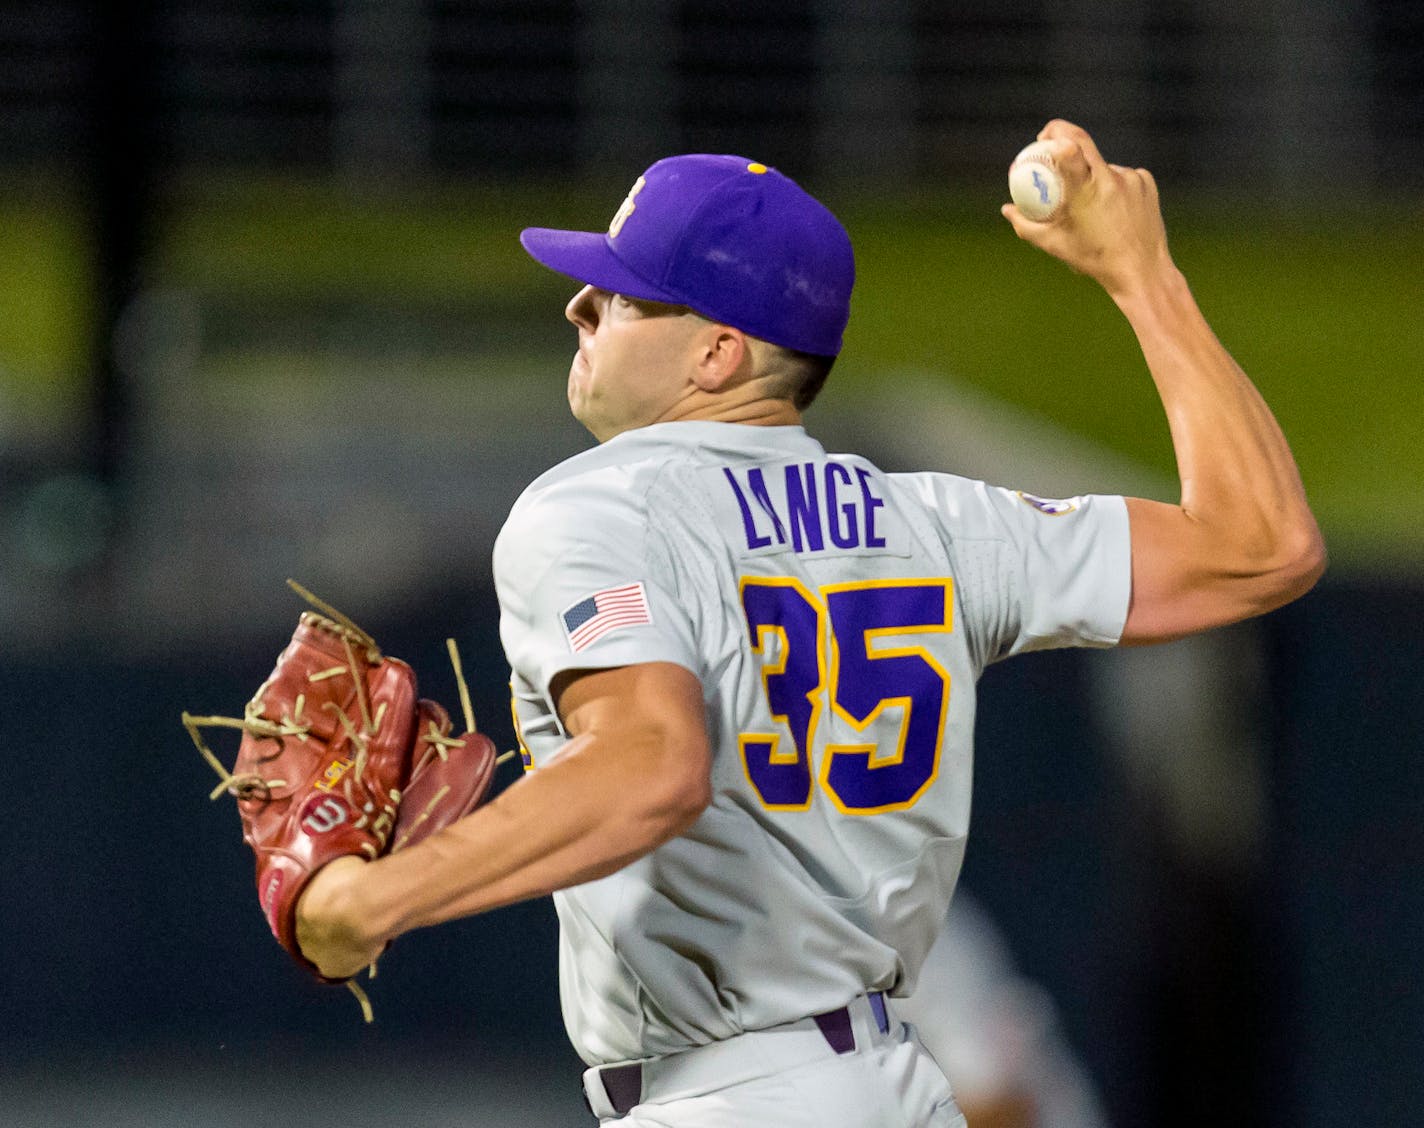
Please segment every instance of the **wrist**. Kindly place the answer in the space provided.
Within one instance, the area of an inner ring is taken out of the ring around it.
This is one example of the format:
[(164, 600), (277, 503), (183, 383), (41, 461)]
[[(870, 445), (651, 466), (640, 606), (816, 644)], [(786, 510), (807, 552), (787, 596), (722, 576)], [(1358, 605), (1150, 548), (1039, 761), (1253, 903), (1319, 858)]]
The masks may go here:
[(1184, 274), (1168, 259), (1165, 263), (1130, 280), (1113, 285), (1104, 285), (1107, 292), (1122, 313), (1134, 324), (1195, 307), (1195, 302)]
[(377, 934), (377, 923), (367, 908), (368, 864), (359, 857), (341, 857), (330, 862), (314, 875), (296, 905), (296, 933), (303, 955), (327, 973), (334, 953), (355, 953), (368, 950), (379, 951), (386, 938)]

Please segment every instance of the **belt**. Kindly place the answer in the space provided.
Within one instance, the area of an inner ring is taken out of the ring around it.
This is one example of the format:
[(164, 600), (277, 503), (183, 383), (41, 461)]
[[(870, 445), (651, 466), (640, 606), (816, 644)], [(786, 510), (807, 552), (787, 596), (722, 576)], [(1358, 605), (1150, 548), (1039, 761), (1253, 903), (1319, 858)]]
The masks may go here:
[(872, 992), (836, 1009), (776, 1027), (744, 1033), (659, 1058), (589, 1068), (583, 1075), (585, 1100), (592, 1112), (602, 1118), (627, 1115), (636, 1105), (650, 1099), (671, 1100), (743, 1082), (826, 1058), (828, 1049), (837, 1055), (849, 1054), (890, 1032), (890, 1021), (883, 993)]

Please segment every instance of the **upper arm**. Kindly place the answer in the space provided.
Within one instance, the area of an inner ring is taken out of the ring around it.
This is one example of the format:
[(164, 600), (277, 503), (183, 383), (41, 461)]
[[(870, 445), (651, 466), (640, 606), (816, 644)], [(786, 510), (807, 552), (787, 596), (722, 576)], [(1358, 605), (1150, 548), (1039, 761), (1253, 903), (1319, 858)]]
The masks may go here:
[(1263, 543), (1254, 551), (1224, 540), (1218, 532), (1180, 506), (1130, 497), (1127, 501), (1131, 538), (1132, 591), (1121, 643), (1129, 645), (1164, 642), (1268, 612), (1305, 593), (1323, 571), (1324, 558), (1317, 535)]
[(566, 730), (573, 738), (586, 738), (598, 747), (598, 755), (615, 758), (642, 794), (656, 806), (666, 806), (698, 813), (710, 802), (711, 752), (701, 683), (689, 669), (671, 662), (644, 662), (612, 668), (570, 670), (555, 676), (550, 691)]

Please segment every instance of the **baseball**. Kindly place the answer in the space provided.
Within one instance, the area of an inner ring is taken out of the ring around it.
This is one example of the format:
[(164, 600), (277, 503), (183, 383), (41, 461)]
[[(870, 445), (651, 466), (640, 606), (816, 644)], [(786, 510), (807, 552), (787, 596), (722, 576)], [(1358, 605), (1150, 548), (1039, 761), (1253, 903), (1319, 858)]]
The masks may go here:
[(1009, 167), (1008, 181), (1011, 198), (1021, 213), (1029, 219), (1042, 222), (1051, 219), (1061, 207), (1064, 193), (1063, 181), (1056, 167), (1050, 146), (1047, 142), (1036, 141), (1019, 152)]

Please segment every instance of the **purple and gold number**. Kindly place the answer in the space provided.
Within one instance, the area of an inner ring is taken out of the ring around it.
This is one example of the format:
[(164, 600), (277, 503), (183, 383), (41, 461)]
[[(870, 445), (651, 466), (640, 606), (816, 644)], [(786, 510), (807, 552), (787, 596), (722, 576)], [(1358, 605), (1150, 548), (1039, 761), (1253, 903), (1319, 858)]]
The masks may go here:
[(925, 648), (913, 645), (873, 646), (876, 636), (951, 631), (952, 617), (949, 581), (880, 583), (838, 585), (824, 590), (832, 634), (831, 700), (836, 713), (858, 730), (865, 730), (888, 709), (901, 709), (894, 750), (875, 744), (828, 746), (822, 766), (822, 785), (838, 807), (847, 813), (868, 814), (912, 806), (937, 775), (950, 694), (950, 675)]
[[(848, 814), (870, 814), (913, 806), (937, 775), (950, 695), (950, 675), (924, 646), (875, 644), (877, 637), (950, 632), (952, 628), (951, 581), (879, 581), (826, 587), (819, 600), (794, 579), (746, 578), (740, 588), (753, 652), (764, 659), (761, 677), (772, 718), (790, 731), (790, 748), (779, 733), (742, 733), (740, 744), (747, 775), (765, 807), (782, 810), (806, 809), (811, 800), (813, 774), (811, 764), (823, 699), (853, 729), (864, 732), (890, 710), (889, 723), (899, 722), (892, 749), (879, 740), (826, 747), (821, 762), (820, 783), (838, 809)], [(829, 634), (832, 674), (827, 682), (824, 641)]]
[(776, 650), (762, 669), (763, 688), (773, 719), (787, 727), (791, 738), (788, 748), (781, 733), (742, 734), (739, 741), (748, 778), (765, 806), (772, 809), (804, 809), (810, 804), (812, 783), (809, 753), (811, 737), (819, 714), (823, 678), (820, 645), (822, 612), (816, 601), (794, 580), (747, 578), (741, 584), (741, 598), (754, 653), (765, 659), (773, 637), (777, 637)]

